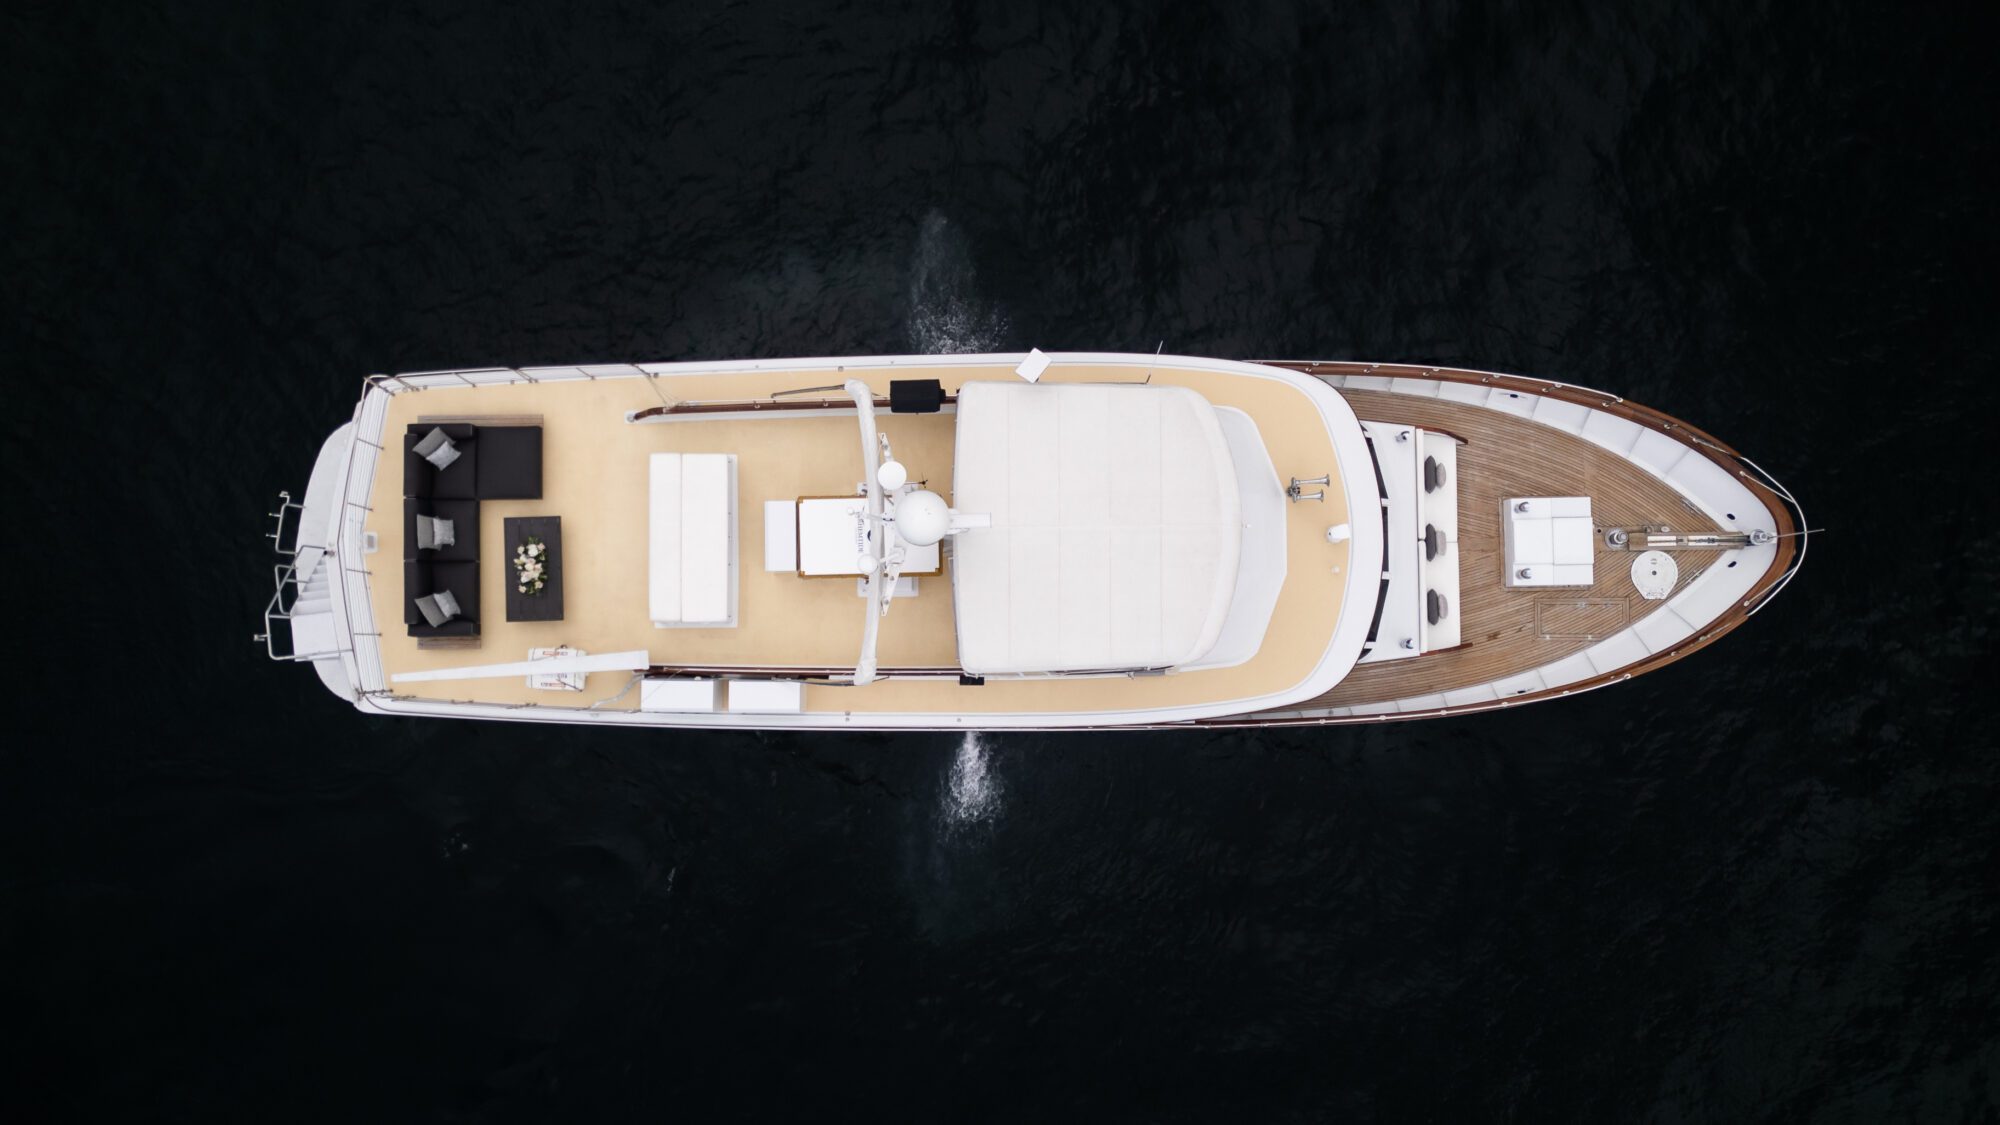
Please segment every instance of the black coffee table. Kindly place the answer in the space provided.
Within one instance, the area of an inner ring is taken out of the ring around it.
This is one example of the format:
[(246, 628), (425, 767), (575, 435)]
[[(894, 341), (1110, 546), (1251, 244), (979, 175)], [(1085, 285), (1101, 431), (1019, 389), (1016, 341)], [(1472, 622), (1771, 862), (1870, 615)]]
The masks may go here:
[[(557, 621), (563, 618), (563, 575), (561, 521), (559, 516), (506, 518), (503, 522), (503, 547), (502, 564), (505, 568), (506, 620), (511, 622), (534, 621)], [(545, 546), (545, 585), (539, 594), (521, 594), (514, 557), (529, 536), (539, 538)]]

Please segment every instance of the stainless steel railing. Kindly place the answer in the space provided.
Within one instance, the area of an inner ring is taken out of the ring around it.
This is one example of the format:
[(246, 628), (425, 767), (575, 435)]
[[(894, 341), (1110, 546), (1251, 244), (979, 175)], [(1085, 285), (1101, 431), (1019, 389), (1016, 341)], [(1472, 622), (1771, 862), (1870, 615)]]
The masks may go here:
[[(279, 653), (276, 647), (277, 621), (289, 622), (299, 591), (296, 561), (286, 561), (273, 566), (274, 592), (263, 612), (264, 631), (253, 636), (253, 641), (263, 642), (268, 659), (282, 662), (300, 660), (301, 656), (295, 652)], [(303, 505), (292, 500), (289, 491), (280, 491), (277, 511), (266, 514), (275, 521), (273, 529), (264, 535), (272, 541), (274, 553), (290, 560), (296, 560), (299, 522), (292, 519), (292, 543), (287, 547), (285, 535), (288, 515), (303, 511)], [(289, 623), (286, 637), (290, 640)]]

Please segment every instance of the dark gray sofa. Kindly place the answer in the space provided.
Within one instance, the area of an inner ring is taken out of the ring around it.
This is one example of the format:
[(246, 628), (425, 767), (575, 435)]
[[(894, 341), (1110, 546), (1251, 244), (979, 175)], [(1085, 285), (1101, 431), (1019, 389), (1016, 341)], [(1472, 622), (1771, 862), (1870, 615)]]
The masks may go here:
[[(431, 562), (477, 562), (479, 558), (479, 532), (480, 506), (477, 500), (440, 500), (418, 497), (405, 497), (404, 502), (404, 538), (406, 559)], [(419, 515), (451, 520), (453, 524), (453, 544), (429, 550), (417, 548), (416, 520)]]
[[(480, 564), (476, 561), (436, 563), (419, 560), (409, 560), (404, 563), (405, 598), (405, 620), (409, 635), (420, 637), (458, 637), (479, 635), (480, 599)], [(436, 593), (440, 589), (449, 591), (460, 605), (461, 615), (435, 627), (429, 625), (416, 605), (416, 599)]]
[[(537, 499), (541, 497), (542, 431), (540, 426), (480, 426), (467, 423), (419, 423), (413, 423), (406, 429), (404, 485), (405, 621), (411, 637), (478, 636), (480, 616), (480, 501), (488, 499)], [(433, 428), (443, 429), (459, 450), (459, 458), (440, 472), (413, 449)], [(448, 519), (454, 522), (454, 545), (423, 551), (416, 546), (416, 518), (420, 515)], [(442, 589), (450, 591), (460, 606), (460, 615), (435, 628), (427, 624), (415, 601)]]
[[(465, 423), (412, 423), (407, 429), (405, 439), (405, 496), (444, 499), (539, 499), (541, 494), (542, 430), (540, 426), (477, 426)], [(413, 451), (415, 446), (435, 428), (444, 430), (459, 450), (460, 457), (442, 472)]]

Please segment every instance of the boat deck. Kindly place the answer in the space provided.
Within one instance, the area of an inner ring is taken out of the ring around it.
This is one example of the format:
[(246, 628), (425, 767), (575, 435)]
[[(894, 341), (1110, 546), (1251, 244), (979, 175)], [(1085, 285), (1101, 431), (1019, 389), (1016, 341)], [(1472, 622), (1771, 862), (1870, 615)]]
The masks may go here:
[[(371, 605), (387, 673), (526, 660), (530, 648), (568, 645), (594, 654), (646, 649), (655, 665), (852, 669), (859, 651), (864, 604), (850, 581), (764, 572), (762, 502), (853, 493), (861, 469), (853, 411), (824, 414), (696, 415), (635, 425), (624, 413), (660, 404), (644, 379), (615, 378), (550, 383), (428, 388), (397, 393), (388, 405), (384, 456), (371, 489), (366, 527), (379, 541), (369, 560)], [(1349, 518), (1337, 489), (1326, 503), (1291, 506), (1290, 570), (1265, 648), (1244, 665), (1171, 676), (992, 681), (973, 688), (949, 679), (890, 679), (864, 687), (808, 686), (807, 712), (985, 714), (1136, 710), (1265, 696), (1305, 682), (1324, 651), (1340, 614), (1347, 546), (1325, 543), (1324, 526)], [(536, 414), (543, 418), (543, 496), (538, 500), (484, 501), (481, 506), (481, 634), (475, 647), (422, 647), (403, 627), (401, 434), (410, 422)], [(728, 629), (658, 629), (648, 620), (647, 455), (656, 451), (738, 453), (739, 625)], [(1328, 435), (1306, 393), (1284, 382), (1211, 372), (1162, 370), (1154, 380), (1192, 386), (1217, 405), (1241, 408), (1257, 422), (1280, 474), (1318, 475), (1336, 464)], [(565, 616), (560, 622), (508, 622), (502, 614), (513, 546), (502, 542), (504, 518), (537, 515), (563, 518)], [(919, 579), (920, 596), (896, 600), (882, 626), (877, 653), (882, 669), (957, 667), (948, 556), (946, 576)], [(390, 685), (397, 695), (435, 700), (562, 707), (636, 707), (626, 676), (598, 672), (578, 694), (532, 690), (523, 679), (473, 679)], [(896, 415), (880, 410), (877, 421), (914, 478), (949, 496), (955, 415)], [(741, 400), (828, 382), (827, 373), (773, 371), (660, 381), (668, 393), (693, 401)], [(885, 394), (889, 377), (939, 378), (950, 392), (968, 378), (1012, 378), (1009, 368), (905, 368), (859, 372)], [(1138, 381), (1130, 368), (1075, 366), (1050, 377), (1059, 381)]]
[[(1629, 576), (1632, 554), (1596, 544), (1595, 584), (1588, 588), (1509, 589), (1502, 582), (1501, 504), (1504, 497), (1589, 495), (1597, 528), (1664, 524), (1688, 532), (1723, 531), (1663, 481), (1626, 458), (1576, 436), (1526, 418), (1462, 402), (1379, 391), (1345, 389), (1341, 392), (1363, 419), (1408, 423), (1452, 434), (1466, 442), (1458, 449), (1461, 646), (1421, 657), (1360, 665), (1328, 694), (1283, 710), (1353, 706), (1431, 695), (1492, 682), (1559, 660), (1635, 623), (1666, 603), (1640, 598)], [(1719, 559), (1716, 551), (1671, 552), (1679, 568), (1678, 591)]]

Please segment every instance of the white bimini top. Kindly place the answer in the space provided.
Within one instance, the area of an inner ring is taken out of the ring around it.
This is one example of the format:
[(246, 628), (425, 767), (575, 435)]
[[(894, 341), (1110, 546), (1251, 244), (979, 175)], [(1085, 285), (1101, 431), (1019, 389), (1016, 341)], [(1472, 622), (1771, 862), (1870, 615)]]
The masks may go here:
[(952, 508), (961, 514), (989, 514), (992, 526), (961, 530), (951, 541), (958, 656), (963, 671), (977, 675), (1176, 667), (1196, 661), (1216, 645), (1236, 583), (1242, 533), (1236, 473), (1213, 406), (1193, 390), (1175, 386), (967, 382), (958, 393)]

